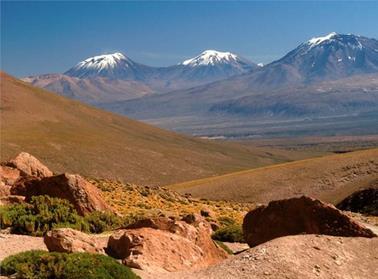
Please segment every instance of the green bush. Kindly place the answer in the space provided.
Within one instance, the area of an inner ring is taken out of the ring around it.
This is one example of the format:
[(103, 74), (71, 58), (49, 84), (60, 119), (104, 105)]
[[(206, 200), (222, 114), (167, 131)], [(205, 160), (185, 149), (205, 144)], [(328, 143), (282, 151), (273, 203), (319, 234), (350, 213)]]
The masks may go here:
[(88, 214), (84, 217), (78, 215), (74, 207), (67, 200), (45, 196), (34, 196), (29, 203), (18, 204), (0, 207), (0, 226), (2, 229), (10, 227), (13, 234), (14, 233), (41, 236), (45, 234), (50, 230), (54, 228), (71, 228), (85, 232), (100, 233), (122, 227), (134, 222), (143, 216), (132, 214), (124, 217), (120, 217), (110, 212), (102, 212), (96, 211)]
[(44, 196), (34, 196), (30, 202), (30, 203), (19, 204), (3, 207), (0, 211), (0, 222), (1, 228), (11, 227), (12, 233), (35, 235), (39, 236), (44, 234), (53, 228), (62, 227), (68, 227), (83, 231), (88, 231), (88, 225), (81, 216), (79, 216), (73, 206), (66, 200)]
[(89, 227), (89, 231), (92, 233), (101, 233), (105, 231), (109, 231), (121, 227), (125, 224), (125, 220), (122, 218), (118, 216), (113, 213), (107, 212), (102, 212), (96, 211), (89, 214), (84, 217), (85, 222), (87, 223)]
[(215, 240), (226, 242), (245, 242), (244, 240), (242, 228), (240, 225), (236, 224), (230, 224), (232, 225), (223, 226), (213, 233), (212, 238)]
[(127, 267), (122, 265), (113, 259), (107, 256), (85, 253), (74, 253), (70, 254), (53, 252), (51, 253), (43, 251), (28, 251), (8, 257), (1, 262), (0, 267), (0, 274), (7, 276), (15, 274), (15, 277), (21, 279), (47, 279), (51, 278), (58, 279), (83, 279), (81, 278), (92, 279), (98, 278), (105, 279), (135, 279), (140, 278)]
[(223, 228), (223, 226), (227, 226), (234, 225), (236, 223), (235, 220), (227, 216), (222, 216), (218, 218), (218, 221)]

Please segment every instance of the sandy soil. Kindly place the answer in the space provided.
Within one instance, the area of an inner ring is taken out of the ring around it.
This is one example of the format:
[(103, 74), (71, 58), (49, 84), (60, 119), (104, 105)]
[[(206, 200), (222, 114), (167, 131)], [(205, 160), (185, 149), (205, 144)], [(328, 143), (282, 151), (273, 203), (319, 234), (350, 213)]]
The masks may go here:
[(227, 279), (233, 279), (288, 278), (292, 279), (297, 278), (352, 279), (372, 279), (378, 278), (378, 238), (369, 239), (365, 238), (350, 238), (310, 235), (302, 235), (298, 236), (291, 236), (279, 238), (250, 249), (219, 264), (200, 271), (192, 272), (184, 272), (165, 274), (147, 274), (139, 272), (143, 279), (161, 278), (168, 279), (216, 279), (220, 278)]
[(47, 250), (42, 237), (36, 237), (23, 235), (5, 234), (0, 233), (0, 261), (1, 261), (8, 256), (14, 254), (25, 251), (32, 250)]

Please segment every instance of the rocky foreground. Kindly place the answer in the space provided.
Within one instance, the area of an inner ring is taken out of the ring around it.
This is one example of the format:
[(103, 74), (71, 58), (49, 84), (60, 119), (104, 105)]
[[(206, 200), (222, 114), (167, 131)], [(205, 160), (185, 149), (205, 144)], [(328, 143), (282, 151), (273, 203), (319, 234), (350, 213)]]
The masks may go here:
[[(312, 198), (303, 196), (277, 201), (255, 208), (245, 215), (243, 222), (243, 237), (251, 248), (235, 255), (229, 255), (220, 244), (213, 241), (211, 236), (218, 228), (209, 216), (212, 212), (204, 212), (185, 214), (181, 216), (162, 216), (147, 218), (142, 218), (124, 227), (120, 227), (104, 234), (90, 234), (70, 228), (51, 228), (41, 237), (10, 234), (9, 230), (0, 233), (0, 261), (6, 257), (22, 251), (33, 250), (44, 250), (69, 253), (83, 252), (107, 255), (132, 268), (144, 278), (150, 279), (155, 278), (326, 278), (378, 278), (378, 240), (375, 225), (366, 226), (350, 214), (346, 214), (333, 206)], [(108, 212), (112, 214), (120, 214), (103, 199), (101, 192), (95, 185), (78, 175), (68, 174), (54, 174), (45, 166), (30, 154), (22, 153), (14, 159), (0, 165), (0, 205), (22, 204), (31, 200), (35, 196), (44, 195), (69, 201), (79, 214), (83, 216), (92, 212)]]

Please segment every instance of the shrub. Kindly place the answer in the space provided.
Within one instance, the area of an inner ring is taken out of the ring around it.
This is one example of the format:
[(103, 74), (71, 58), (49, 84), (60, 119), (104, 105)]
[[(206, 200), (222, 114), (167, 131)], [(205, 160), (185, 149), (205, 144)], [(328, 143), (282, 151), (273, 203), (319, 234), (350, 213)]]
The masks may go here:
[(124, 225), (125, 221), (124, 219), (118, 216), (113, 213), (107, 212), (103, 212), (95, 211), (85, 216), (84, 219), (87, 224), (89, 228), (89, 231), (93, 233), (100, 233), (118, 228)]
[(226, 216), (222, 216), (218, 218), (218, 222), (222, 225), (220, 226), (227, 226), (234, 225), (236, 223), (235, 220), (230, 217)]
[(34, 196), (29, 203), (18, 204), (0, 207), (0, 227), (3, 228), (11, 227), (12, 233), (25, 234), (39, 236), (44, 235), (53, 228), (70, 228), (86, 232), (96, 233), (100, 233), (122, 227), (134, 222), (142, 217), (141, 215), (131, 214), (124, 217), (120, 217), (110, 212), (102, 212), (96, 211), (88, 214), (84, 217), (78, 215), (76, 211), (69, 201), (62, 199), (45, 196)]
[(2, 228), (10, 227), (13, 233), (36, 235), (44, 235), (45, 233), (53, 228), (60, 227), (68, 227), (83, 231), (88, 231), (88, 226), (82, 217), (78, 215), (73, 206), (66, 200), (44, 196), (34, 196), (30, 202), (30, 203), (19, 204), (7, 206), (0, 210), (0, 224)]
[(74, 253), (70, 254), (53, 252), (51, 253), (43, 251), (28, 251), (8, 257), (1, 262), (0, 267), (0, 274), (7, 276), (15, 274), (15, 278), (26, 279), (46, 279), (50, 278), (63, 279), (83, 279), (81, 278), (92, 279), (98, 278), (107, 279), (135, 279), (140, 278), (127, 267), (122, 265), (113, 259), (107, 256), (85, 253)]
[(231, 224), (231, 225), (220, 227), (217, 231), (213, 233), (212, 238), (215, 240), (226, 242), (246, 242), (244, 241), (243, 232), (241, 226), (237, 224)]

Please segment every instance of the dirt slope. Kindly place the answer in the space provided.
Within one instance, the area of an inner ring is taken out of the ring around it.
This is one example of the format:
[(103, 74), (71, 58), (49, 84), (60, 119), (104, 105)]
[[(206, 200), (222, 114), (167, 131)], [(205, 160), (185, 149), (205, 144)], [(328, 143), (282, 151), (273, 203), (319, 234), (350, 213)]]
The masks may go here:
[(197, 197), (212, 199), (217, 199), (254, 202), (267, 202), (271, 200), (281, 199), (304, 194), (327, 202), (336, 203), (356, 190), (374, 184), (378, 179), (378, 149), (371, 149), (369, 150), (359, 151), (342, 154), (334, 155), (265, 167), (252, 170), (238, 172), (217, 177), (207, 178), (170, 186), (170, 188), (177, 190), (182, 193), (190, 193)]
[(169, 184), (265, 165), (297, 158), (297, 155), (286, 151), (274, 151), (247, 147), (229, 143), (219, 143), (187, 137), (150, 126), (121, 116), (106, 112), (34, 87), (1, 72), (1, 146), (1, 161), (5, 161), (23, 151), (30, 153), (34, 155), (56, 172), (68, 171), (82, 174), (86, 176), (118, 179), (139, 184)]
[(275, 278), (316, 278), (351, 279), (359, 278), (370, 279), (377, 278), (378, 274), (378, 257), (376, 253), (378, 246), (378, 238), (369, 239), (365, 238), (347, 238), (326, 236), (308, 235), (302, 235), (298, 236), (290, 236), (276, 239), (248, 250), (219, 264), (198, 272), (194, 272), (185, 274), (170, 274), (163, 278), (178, 278), (182, 279), (201, 278), (213, 279), (220, 278), (234, 279)]

